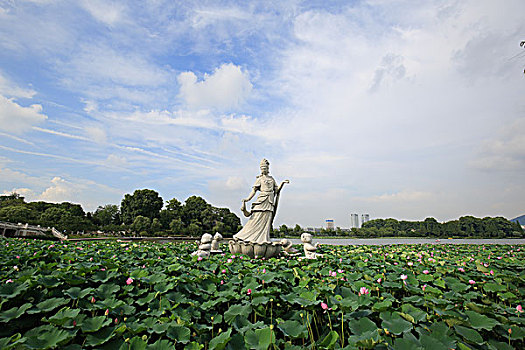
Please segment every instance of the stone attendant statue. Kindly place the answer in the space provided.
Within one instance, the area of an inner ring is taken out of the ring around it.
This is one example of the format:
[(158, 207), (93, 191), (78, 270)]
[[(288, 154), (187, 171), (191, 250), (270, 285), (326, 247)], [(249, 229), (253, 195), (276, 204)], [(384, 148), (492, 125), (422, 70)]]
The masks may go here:
[[(260, 164), (261, 175), (257, 176), (257, 178), (251, 192), (246, 199), (243, 199), (242, 211), (249, 219), (245, 226), (236, 234), (234, 235), (234, 239), (242, 241), (260, 244), (271, 243), (270, 236), (273, 221), (276, 211), (280, 192), (285, 183), (289, 183), (288, 179), (284, 181), (278, 186), (274, 178), (269, 173), (269, 160), (263, 159)], [(246, 204), (254, 197), (257, 192), (260, 192), (257, 198), (251, 205), (251, 211), (246, 211)]]
[(303, 243), (304, 250), (305, 256), (308, 259), (317, 259), (317, 257), (322, 257), (323, 255), (319, 253), (316, 252), (319, 245), (319, 243), (312, 244), (312, 235), (306, 232), (301, 235), (301, 240)]

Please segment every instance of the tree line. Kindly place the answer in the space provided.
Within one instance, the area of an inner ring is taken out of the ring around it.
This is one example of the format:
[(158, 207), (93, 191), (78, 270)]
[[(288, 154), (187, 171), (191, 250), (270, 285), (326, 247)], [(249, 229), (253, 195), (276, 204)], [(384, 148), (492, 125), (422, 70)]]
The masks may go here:
[[(478, 218), (471, 216), (464, 216), (456, 220), (440, 223), (434, 218), (427, 218), (423, 221), (400, 221), (391, 218), (387, 219), (377, 219), (366, 222), (361, 228), (343, 229), (338, 227), (334, 230), (322, 229), (314, 234), (318, 236), (330, 236), (364, 238), (391, 237), (454, 238), (525, 238), (525, 233), (520, 224), (516, 222), (512, 222), (505, 218), (501, 217), (492, 217)], [(299, 237), (304, 230), (298, 225), (292, 228), (282, 224), (278, 229), (272, 231), (275, 237), (295, 236)]]
[(93, 212), (85, 212), (80, 205), (67, 202), (59, 203), (50, 203), (42, 201), (32, 202), (26, 202), (24, 198), (16, 193), (0, 196), (0, 221), (6, 221), (16, 223), (28, 223), (32, 225), (40, 225), (44, 227), (54, 227), (63, 232), (70, 233), (82, 233), (98, 231), (118, 235), (162, 236), (175, 235), (182, 235), (199, 236), (206, 232), (212, 233), (219, 232), (226, 236), (232, 235), (240, 230), (241, 226), (240, 218), (227, 208), (217, 208), (208, 203), (200, 196), (191, 196), (183, 203), (174, 198), (165, 202), (156, 191), (148, 189), (140, 189), (131, 194), (125, 194), (119, 206), (114, 204), (101, 205)]

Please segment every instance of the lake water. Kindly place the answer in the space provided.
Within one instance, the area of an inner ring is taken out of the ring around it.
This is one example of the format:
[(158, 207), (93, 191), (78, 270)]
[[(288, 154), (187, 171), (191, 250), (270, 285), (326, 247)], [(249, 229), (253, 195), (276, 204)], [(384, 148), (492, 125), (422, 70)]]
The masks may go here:
[[(412, 238), (381, 238), (359, 239), (353, 239), (343, 238), (339, 239), (317, 238), (313, 237), (313, 241), (321, 244), (336, 245), (382, 245), (405, 244), (471, 244), (475, 245), (484, 244), (505, 244), (510, 245), (525, 244), (525, 239), (434, 239)], [(302, 244), (301, 239), (291, 239), (293, 244)]]

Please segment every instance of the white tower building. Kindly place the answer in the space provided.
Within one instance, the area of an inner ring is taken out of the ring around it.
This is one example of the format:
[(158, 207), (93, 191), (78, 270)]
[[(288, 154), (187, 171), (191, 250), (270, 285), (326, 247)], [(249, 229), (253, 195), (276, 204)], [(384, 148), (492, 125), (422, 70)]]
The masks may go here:
[(358, 228), (360, 227), (359, 222), (359, 218), (358, 214), (350, 214), (350, 228)]

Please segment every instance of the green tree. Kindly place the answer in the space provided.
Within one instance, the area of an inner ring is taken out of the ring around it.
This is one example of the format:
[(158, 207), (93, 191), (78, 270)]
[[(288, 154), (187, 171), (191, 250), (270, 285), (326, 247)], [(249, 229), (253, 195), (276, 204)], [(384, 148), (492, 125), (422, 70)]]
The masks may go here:
[(189, 235), (195, 237), (195, 236), (199, 236), (202, 234), (202, 230), (200, 226), (195, 223), (191, 223), (188, 227), (187, 230)]
[(158, 232), (159, 234), (162, 229), (162, 226), (159, 219), (158, 218), (154, 218), (152, 221), (151, 226), (151, 233), (154, 233), (152, 234), (157, 235)]
[(211, 207), (202, 197), (196, 196), (192, 196), (187, 198), (183, 207), (182, 208), (182, 220), (188, 228), (193, 222), (197, 225), (202, 225), (204, 214), (205, 211)]
[(112, 204), (108, 204), (103, 206), (99, 206), (93, 214), (92, 217), (95, 224), (102, 226), (102, 227), (118, 223), (119, 215), (119, 209), (117, 205)]
[(54, 227), (61, 231), (66, 230), (67, 223), (70, 223), (71, 214), (65, 209), (56, 207), (50, 207), (43, 212), (40, 217), (40, 221), (44, 227), (45, 226)]
[(170, 223), (169, 228), (170, 226), (170, 231), (174, 233), (175, 234), (181, 234), (183, 230), (183, 224), (181, 219), (179, 218), (175, 219), (173, 219)]
[(25, 198), (15, 192), (11, 193), (13, 194), (7, 195), (0, 195), (0, 208), (11, 206), (21, 205), (25, 204), (24, 199)]
[(13, 223), (33, 223), (36, 217), (36, 213), (29, 208), (23, 205), (9, 205), (11, 206), (2, 207), (0, 210), (0, 221), (7, 221)]
[(144, 232), (149, 232), (151, 227), (151, 222), (150, 218), (143, 216), (140, 215), (136, 217), (131, 225), (130, 229), (136, 233), (140, 234)]
[(150, 219), (157, 218), (163, 205), (163, 201), (159, 194), (156, 191), (148, 189), (135, 190), (133, 195), (127, 194), (124, 197), (121, 203), (121, 215), (122, 221), (126, 224), (132, 224), (139, 215)]

